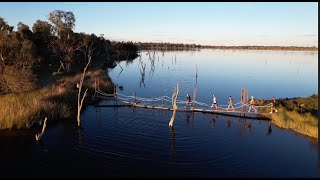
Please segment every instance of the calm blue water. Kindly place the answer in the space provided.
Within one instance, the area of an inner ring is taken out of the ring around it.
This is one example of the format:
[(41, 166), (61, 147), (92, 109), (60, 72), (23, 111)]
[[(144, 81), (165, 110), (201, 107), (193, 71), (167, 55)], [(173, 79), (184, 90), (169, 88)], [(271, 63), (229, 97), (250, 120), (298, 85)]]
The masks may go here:
[[(147, 109), (123, 107), (119, 108), (97, 108), (90, 106), (81, 114), (83, 130), (76, 129), (76, 121), (62, 122), (54, 126), (48, 126), (42, 144), (36, 144), (34, 138), (35, 131), (29, 130), (23, 134), (5, 133), (0, 133), (0, 142), (1, 176), (28, 177), (44, 177), (48, 176), (61, 177), (318, 177), (318, 146), (317, 141), (291, 131), (272, 125), (270, 130), (268, 121), (242, 119), (238, 118), (198, 113), (190, 114), (183, 112), (177, 112), (173, 129), (169, 128), (168, 124), (172, 115), (172, 111), (166, 111)], [(202, 50), (198, 52), (175, 52), (165, 53), (164, 58), (159, 52), (159, 63), (156, 56), (154, 74), (150, 74), (150, 62), (144, 51), (140, 62), (138, 58), (130, 64), (120, 62), (124, 70), (119, 74), (122, 68), (118, 67), (108, 72), (116, 84), (123, 86), (122, 94), (131, 95), (135, 92), (137, 96), (146, 97), (171, 96), (175, 84), (179, 81), (181, 97), (184, 101), (186, 92), (192, 95), (195, 82), (196, 63), (199, 71), (197, 86), (197, 100), (204, 102), (211, 102), (212, 93), (216, 95), (221, 104), (227, 104), (229, 94), (233, 96), (236, 103), (239, 99), (241, 88), (245, 87), (249, 89), (249, 94), (258, 98), (307, 96), (317, 92), (318, 63), (317, 54), (306, 52), (261, 51), (234, 51)], [(146, 64), (144, 85), (140, 81), (141, 61)], [(100, 104), (109, 104), (114, 102), (105, 100)], [(250, 121), (252, 128), (247, 128)]]
[[(124, 90), (118, 93), (129, 95), (133, 95), (135, 91), (137, 96), (150, 97), (165, 95), (171, 96), (176, 83), (179, 82), (181, 99), (185, 100), (187, 92), (192, 95), (196, 81), (196, 66), (198, 67), (197, 100), (203, 102), (211, 103), (213, 93), (217, 97), (221, 104), (227, 104), (229, 95), (233, 96), (235, 102), (239, 102), (242, 88), (248, 88), (249, 97), (253, 96), (258, 99), (270, 99), (274, 96), (277, 98), (308, 96), (318, 92), (318, 52), (278, 51), (267, 51), (213, 50), (208, 50), (194, 51), (166, 52), (163, 57), (161, 52), (156, 53), (154, 66), (155, 66), (154, 72), (151, 71), (151, 63), (146, 52), (142, 52), (141, 62), (138, 57), (131, 65), (125, 62), (119, 63), (124, 69), (122, 72), (119, 66), (109, 72), (110, 75), (115, 83), (124, 87)], [(146, 64), (144, 85), (140, 86), (141, 72), (141, 63)]]

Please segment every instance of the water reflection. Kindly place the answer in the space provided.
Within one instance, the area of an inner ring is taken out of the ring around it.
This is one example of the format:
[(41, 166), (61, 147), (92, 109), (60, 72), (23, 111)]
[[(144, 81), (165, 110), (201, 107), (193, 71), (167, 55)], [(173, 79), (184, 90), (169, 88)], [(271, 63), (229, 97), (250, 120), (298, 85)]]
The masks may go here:
[(36, 144), (40, 146), (41, 146), (42, 151), (44, 152), (48, 152), (48, 147), (46, 143), (45, 144), (43, 139), (38, 140), (40, 141), (36, 141)]
[(247, 124), (248, 132), (249, 133), (251, 133), (252, 129), (251, 119), (250, 121), (249, 119)]
[(266, 132), (267, 137), (268, 136), (270, 136), (272, 132), (272, 127), (271, 122), (269, 122), (267, 134)]
[(192, 112), (192, 128), (194, 128), (195, 122), (195, 116), (194, 118), (195, 114), (196, 113)]
[[(268, 171), (265, 176), (278, 175), (285, 161), (291, 158), (291, 154), (299, 152), (305, 155), (299, 156), (295, 161), (301, 164), (314, 162), (311, 158), (315, 157), (315, 153), (311, 154), (308, 147), (303, 147), (304, 140), (300, 137), (295, 137), (287, 131), (281, 131), (276, 127), (269, 127), (266, 121), (249, 120), (244, 118), (237, 118), (214, 114), (207, 116), (202, 116), (198, 113), (177, 113), (174, 129), (167, 130), (167, 124), (172, 115), (172, 111), (161, 111), (158, 116), (157, 110), (143, 109), (136, 108), (137, 114), (132, 114), (128, 107), (128, 111), (120, 111), (119, 116), (123, 118), (120, 122), (112, 110), (104, 114), (108, 119), (106, 127), (110, 128), (103, 132), (101, 136), (119, 137), (119, 140), (113, 140), (107, 148), (112, 148), (116, 151), (123, 151), (128, 154), (133, 154), (136, 158), (136, 152), (140, 151), (147, 152), (140, 155), (146, 158), (152, 158), (146, 154), (157, 154), (159, 158), (154, 160), (162, 164), (170, 164), (166, 166), (155, 166), (154, 168), (162, 168), (159, 173), (164, 174), (170, 170), (178, 174), (186, 174), (191, 169), (201, 168), (203, 173), (208, 170), (207, 177), (217, 175), (212, 169), (227, 169), (234, 170), (234, 175), (245, 176), (254, 176), (252, 169), (256, 168), (256, 156), (261, 161), (266, 163), (259, 164), (263, 170), (265, 167)], [(267, 99), (273, 96), (282, 97), (302, 96), (317, 89), (317, 76), (313, 76), (317, 73), (317, 58), (305, 56), (297, 52), (293, 53), (292, 58), (288, 59), (283, 52), (265, 51), (219, 51), (210, 50), (198, 52), (169, 52), (158, 56), (158, 64), (152, 62), (154, 51), (140, 57), (121, 74), (121, 78), (117, 79), (117, 75), (122, 70), (118, 67), (110, 73), (110, 77), (117, 83), (126, 84), (126, 90), (122, 93), (129, 96), (135, 91), (143, 97), (157, 97), (170, 94), (173, 87), (177, 81), (181, 82), (181, 94), (191, 93), (195, 82), (197, 93), (197, 101), (211, 105), (210, 94), (214, 94), (226, 103), (230, 94), (234, 98), (234, 102), (239, 102), (241, 97), (240, 90), (245, 87), (254, 97)], [(135, 120), (143, 122), (133, 129), (118, 128), (118, 125), (127, 125), (131, 123), (130, 116), (134, 116)], [(303, 167), (293, 166), (289, 168), (300, 170), (301, 174), (309, 174), (310, 170)], [(265, 147), (269, 147), (269, 143), (273, 143), (274, 151), (279, 153), (264, 152)], [(147, 88), (143, 88), (144, 66), (148, 72), (146, 80)], [(198, 64), (200, 76), (198, 77), (194, 71)], [(204, 163), (206, 159), (210, 162), (216, 162), (209, 165)], [(119, 142), (119, 147), (114, 148), (115, 141)], [(178, 164), (171, 165), (173, 157)], [(167, 101), (163, 101), (162, 106), (169, 105)], [(212, 146), (218, 147), (214, 153), (212, 150)], [(104, 133), (113, 129), (118, 129), (110, 133)], [(195, 163), (198, 167), (191, 167), (191, 163)], [(296, 77), (299, 81), (290, 81)], [(278, 139), (275, 135), (283, 137), (283, 139)], [(241, 146), (250, 142), (250, 146)], [(263, 87), (278, 87), (269, 89)], [(168, 135), (163, 139), (163, 133)], [(248, 153), (255, 155), (248, 157)], [(195, 118), (200, 118), (196, 123)], [(153, 78), (149, 82), (149, 76)], [(258, 156), (263, 152), (264, 156)], [(222, 175), (228, 172), (221, 172)], [(297, 67), (299, 71), (297, 77)], [(203, 122), (202, 117), (206, 117)], [(93, 128), (95, 124), (91, 122)]]
[(191, 113), (190, 112), (186, 112), (186, 121), (188, 128), (190, 123), (190, 119)]
[(248, 123), (247, 122), (247, 126), (250, 130), (251, 128), (251, 124), (250, 119)]
[(96, 107), (95, 109), (96, 113), (96, 122), (101, 122), (102, 117), (100, 107)]
[(231, 121), (230, 117), (227, 117), (227, 127), (230, 128), (231, 126)]
[(217, 118), (218, 120), (218, 115), (216, 114), (212, 115), (211, 116), (211, 127), (215, 127), (216, 123)]
[(78, 128), (77, 132), (78, 136), (78, 143), (79, 145), (83, 145), (83, 131), (82, 133), (83, 129), (82, 128)]
[(117, 77), (120, 78), (120, 76), (123, 71), (123, 70), (122, 68)]
[(169, 127), (171, 140), (171, 148), (172, 156), (175, 160), (176, 156), (176, 143), (175, 134), (173, 126), (171, 127)]
[[(137, 82), (135, 83), (125, 83), (129, 90), (135, 89), (140, 94), (144, 93), (143, 83), (150, 84), (148, 91), (154, 93), (153, 96), (158, 96), (160, 86), (168, 89), (177, 81), (186, 82), (194, 77), (194, 69), (197, 64), (201, 75), (197, 78), (199, 86), (199, 91), (207, 90), (216, 93), (217, 97), (221, 97), (223, 99), (228, 95), (235, 97), (235, 102), (239, 94), (239, 89), (245, 87), (257, 97), (266, 99), (274, 96), (285, 97), (305, 96), (317, 90), (317, 76), (314, 75), (317, 73), (317, 57), (306, 54), (302, 52), (285, 52), (269, 51), (265, 52), (259, 51), (236, 51), (202, 50), (197, 52), (191, 57), (194, 52), (169, 52), (161, 57), (156, 54), (162, 52), (152, 51), (146, 54), (146, 51), (142, 51), (140, 56), (126, 69), (127, 73), (120, 73), (122, 69), (118, 66), (110, 72), (110, 77), (116, 77), (120, 74), (116, 81), (127, 82)], [(143, 68), (141, 69), (141, 63), (143, 60), (146, 64), (148, 73), (148, 77), (152, 78), (152, 81), (144, 81), (146, 74), (143, 78)], [(207, 101), (203, 93), (196, 99), (202, 102)], [(158, 57), (159, 65), (164, 68), (157, 69), (156, 55)], [(268, 90), (262, 87), (262, 85), (276, 88)], [(137, 71), (137, 65), (142, 72), (136, 74), (131, 72)], [(297, 78), (297, 81), (292, 81), (292, 78)], [(215, 67), (213, 72), (211, 67)], [(226, 69), (230, 72), (226, 74)], [(309, 87), (307, 89), (301, 87)], [(179, 56), (179, 63), (177, 59)], [(249, 81), (242, 81), (245, 79)]]
[(175, 57), (175, 65), (177, 61), (176, 60), (176, 54)]
[(149, 78), (152, 79), (155, 69), (155, 59), (154, 58), (150, 60), (151, 66), (150, 67)]
[(145, 72), (146, 64), (144, 64), (146, 63), (142, 64), (144, 62), (141, 62), (141, 66), (140, 72), (141, 76), (140, 83), (140, 88), (142, 84), (145, 88), (145, 81), (144, 83), (145, 77)]
[[(231, 128), (233, 121), (238, 120), (237, 124), (236, 122), (238, 128), (237, 133), (240, 138), (244, 133), (245, 132), (251, 132), (252, 127), (252, 123), (250, 119), (241, 118), (235, 117), (226, 116), (215, 114), (209, 114), (210, 121), (210, 125), (212, 128), (216, 126), (217, 121), (220, 117), (221, 121), (227, 120), (226, 121), (226, 126), (227, 128)], [(271, 127), (271, 123), (268, 128), (268, 135), (270, 135), (272, 131)], [(261, 124), (261, 121), (258, 122)], [(252, 121), (256, 121), (258, 120), (254, 120)]]

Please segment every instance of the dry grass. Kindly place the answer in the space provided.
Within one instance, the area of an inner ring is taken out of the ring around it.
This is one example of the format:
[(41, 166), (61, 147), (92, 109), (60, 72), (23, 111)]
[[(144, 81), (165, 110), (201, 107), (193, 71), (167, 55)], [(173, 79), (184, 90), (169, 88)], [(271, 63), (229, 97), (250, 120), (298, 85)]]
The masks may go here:
[(272, 114), (271, 117), (274, 123), (275, 124), (282, 128), (292, 129), (293, 130), (297, 132), (314, 138), (318, 138), (318, 118), (317, 118), (309, 113), (303, 114), (299, 114), (298, 112), (294, 111), (289, 111), (282, 107), (280, 107), (278, 111), (278, 113)]
[[(277, 108), (279, 112), (272, 114), (263, 116), (273, 120), (274, 124), (282, 128), (291, 129), (299, 133), (318, 139), (318, 94), (313, 95), (308, 97), (300, 98), (285, 98), (277, 100), (279, 107)], [(266, 104), (270, 103), (270, 100), (260, 100), (261, 104)], [(266, 112), (270, 111), (270, 108), (265, 108)]]
[(48, 116), (48, 119), (53, 119), (66, 118), (70, 117), (71, 113), (68, 105), (63, 102), (59, 102), (58, 100), (54, 100), (55, 97), (62, 97), (67, 96), (69, 92), (59, 87), (55, 87), (49, 88), (47, 87), (42, 89), (33, 91), (34, 92), (19, 94), (8, 94), (0, 97), (0, 129), (14, 128), (18, 128), (29, 127), (41, 119), (44, 119), (44, 116)]
[[(81, 73), (77, 74), (78, 75), (64, 77), (58, 80), (58, 85), (53, 85), (41, 88), (28, 93), (18, 94), (8, 94), (0, 96), (0, 129), (23, 128), (28, 128), (42, 120), (46, 117), (48, 117), (48, 122), (59, 119), (76, 118), (77, 104), (77, 96), (78, 90), (75, 83), (79, 82)], [(94, 92), (94, 87), (95, 77), (99, 77), (100, 81), (100, 89), (101, 89), (107, 92), (112, 92), (113, 84), (105, 71), (101, 70), (97, 70), (95, 71), (89, 71), (86, 75), (84, 84), (84, 88), (89, 88), (89, 94)], [(88, 96), (85, 101), (87, 102), (92, 98)]]

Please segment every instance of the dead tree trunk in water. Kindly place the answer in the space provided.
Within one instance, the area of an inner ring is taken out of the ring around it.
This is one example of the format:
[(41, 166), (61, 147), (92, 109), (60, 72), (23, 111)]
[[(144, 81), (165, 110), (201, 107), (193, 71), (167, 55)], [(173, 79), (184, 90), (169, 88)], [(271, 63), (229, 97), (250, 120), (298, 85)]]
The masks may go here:
[(196, 100), (196, 92), (197, 86), (198, 72), (198, 68), (196, 64), (196, 81), (194, 89), (193, 101), (192, 110), (196, 109), (195, 108)]
[(77, 117), (78, 127), (80, 127), (80, 114), (83, 103), (83, 101), (87, 94), (87, 90), (88, 90), (87, 88), (82, 98), (81, 97), (81, 91), (83, 83), (83, 81), (85, 76), (85, 72), (90, 62), (90, 60), (89, 60), (85, 68), (84, 69), (83, 74), (81, 76), (80, 82), (78, 86), (79, 89), (78, 94), (78, 104)]
[(46, 116), (44, 122), (43, 127), (41, 133), (36, 134), (35, 137), (36, 141), (40, 141), (44, 133), (46, 126), (47, 118)]
[(173, 114), (169, 123), (169, 127), (172, 127), (173, 125), (174, 120), (176, 115), (177, 105), (177, 101), (179, 90), (179, 85), (177, 82), (177, 86), (174, 91), (172, 97), (172, 98)]
[(83, 83), (85, 77), (85, 73), (88, 67), (91, 62), (92, 57), (98, 54), (98, 53), (93, 55), (93, 51), (94, 49), (92, 47), (93, 43), (92, 43), (88, 51), (88, 62), (83, 71), (83, 74), (81, 75), (80, 82), (77, 86), (79, 88), (78, 95), (78, 103), (77, 118), (78, 126), (79, 128), (81, 124), (80, 123), (80, 115), (81, 109), (83, 105), (84, 98), (86, 97), (87, 93), (87, 88), (84, 94), (81, 99), (81, 91)]

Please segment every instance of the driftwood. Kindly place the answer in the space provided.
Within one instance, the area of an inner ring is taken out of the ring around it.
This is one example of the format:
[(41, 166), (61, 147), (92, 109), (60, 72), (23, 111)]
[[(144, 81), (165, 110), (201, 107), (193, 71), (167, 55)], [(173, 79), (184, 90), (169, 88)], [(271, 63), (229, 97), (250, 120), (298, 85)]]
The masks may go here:
[(177, 101), (179, 90), (179, 85), (177, 82), (177, 86), (174, 91), (172, 97), (172, 98), (173, 114), (169, 123), (169, 127), (172, 127), (173, 125), (173, 124), (176, 114), (178, 106), (177, 105)]
[(46, 116), (43, 124), (43, 127), (41, 133), (37, 133), (35, 136), (36, 141), (40, 141), (44, 133), (46, 126), (47, 118)]

